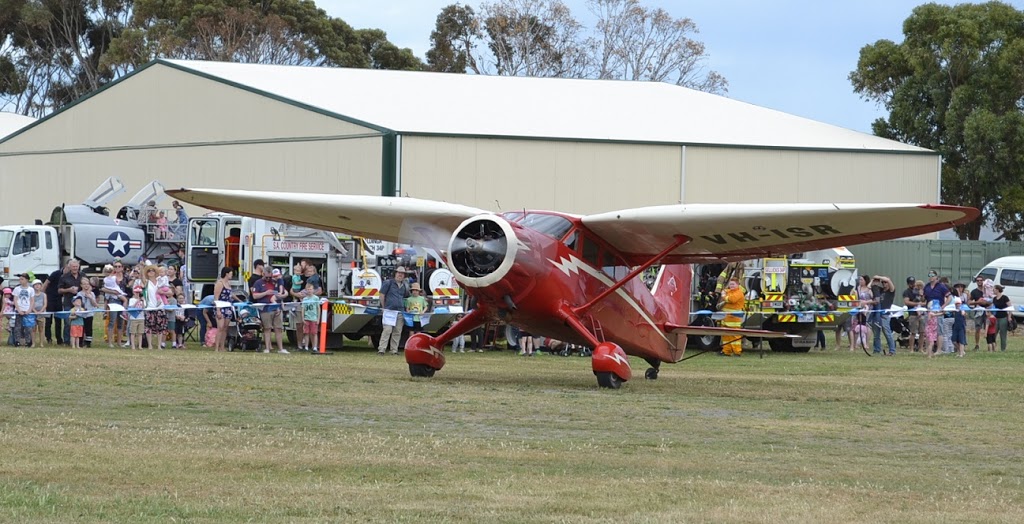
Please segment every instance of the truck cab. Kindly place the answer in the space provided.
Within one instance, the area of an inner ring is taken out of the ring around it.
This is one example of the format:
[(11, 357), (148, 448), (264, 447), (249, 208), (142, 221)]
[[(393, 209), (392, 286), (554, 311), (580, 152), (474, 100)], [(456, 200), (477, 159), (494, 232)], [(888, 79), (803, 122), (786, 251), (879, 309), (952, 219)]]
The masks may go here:
[(61, 255), (56, 231), (53, 227), (35, 225), (31, 226), (17, 225), (0, 227), (0, 274), (5, 282), (18, 274), (31, 272), (42, 277), (47, 275), (59, 268), (61, 264)]

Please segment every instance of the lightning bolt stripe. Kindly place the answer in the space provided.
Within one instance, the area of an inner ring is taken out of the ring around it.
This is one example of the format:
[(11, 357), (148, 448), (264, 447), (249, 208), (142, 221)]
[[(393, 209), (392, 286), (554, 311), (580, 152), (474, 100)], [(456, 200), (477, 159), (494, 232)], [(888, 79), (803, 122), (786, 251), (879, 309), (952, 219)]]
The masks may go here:
[[(561, 271), (568, 276), (572, 273), (579, 274), (580, 270), (593, 277), (602, 283), (610, 287), (614, 286), (615, 282), (602, 272), (586, 263), (571, 255), (568, 259), (562, 258), (557, 262), (548, 258), (548, 261)], [(674, 345), (657, 325), (645, 310), (621, 287), (614, 291), (647, 322), (670, 346), (674, 347)]]

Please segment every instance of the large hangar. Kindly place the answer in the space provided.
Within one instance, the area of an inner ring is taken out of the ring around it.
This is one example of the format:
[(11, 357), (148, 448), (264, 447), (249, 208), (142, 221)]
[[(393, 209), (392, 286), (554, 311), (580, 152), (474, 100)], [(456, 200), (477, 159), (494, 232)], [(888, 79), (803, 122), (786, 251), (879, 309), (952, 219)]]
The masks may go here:
[(940, 157), (934, 152), (718, 96), (661, 83), (508, 77), (190, 61), (157, 60), (71, 105), (0, 140), (0, 172), (5, 182), (26, 177), (47, 190), (24, 199), (7, 199), (0, 209), (0, 223), (22, 222), (48, 215), (48, 209), (63, 202), (79, 202), (107, 176), (120, 176), (131, 193), (155, 178), (169, 187), (207, 187), (406, 196), (452, 201), (493, 210), (534, 208), (586, 213), (657, 204), (747, 202), (936, 202), (939, 194)]

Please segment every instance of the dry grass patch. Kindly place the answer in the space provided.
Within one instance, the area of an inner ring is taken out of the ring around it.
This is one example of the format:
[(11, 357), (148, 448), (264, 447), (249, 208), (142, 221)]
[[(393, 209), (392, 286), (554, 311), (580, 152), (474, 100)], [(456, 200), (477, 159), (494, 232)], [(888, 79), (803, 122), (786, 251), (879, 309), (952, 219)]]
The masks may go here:
[(702, 521), (903, 522), (948, 521), (1015, 522), (1024, 521), (1024, 444), (1020, 438), (1024, 344), (1017, 338), (1011, 352), (927, 361), (916, 354), (874, 359), (844, 351), (731, 359), (703, 356), (664, 369), (658, 382), (642, 380), (643, 362), (632, 361), (639, 376), (617, 391), (598, 391), (587, 359), (550, 357), (520, 358), (504, 352), (450, 356), (448, 366), (432, 380), (410, 379), (403, 359), (356, 350), (327, 357), (107, 350), (0, 350), (0, 521), (107, 521), (656, 522)]

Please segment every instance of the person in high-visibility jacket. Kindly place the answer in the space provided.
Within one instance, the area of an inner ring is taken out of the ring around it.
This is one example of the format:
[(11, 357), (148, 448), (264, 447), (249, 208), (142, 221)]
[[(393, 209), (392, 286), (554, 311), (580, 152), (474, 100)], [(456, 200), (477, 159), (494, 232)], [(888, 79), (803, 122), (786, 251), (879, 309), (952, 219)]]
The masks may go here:
[[(744, 293), (737, 278), (733, 277), (729, 280), (718, 304), (721, 311), (729, 313), (743, 313), (745, 302)], [(742, 352), (741, 336), (722, 336), (722, 354), (728, 356), (740, 356)], [(738, 329), (742, 327), (742, 314), (727, 314), (722, 321), (723, 327)]]

